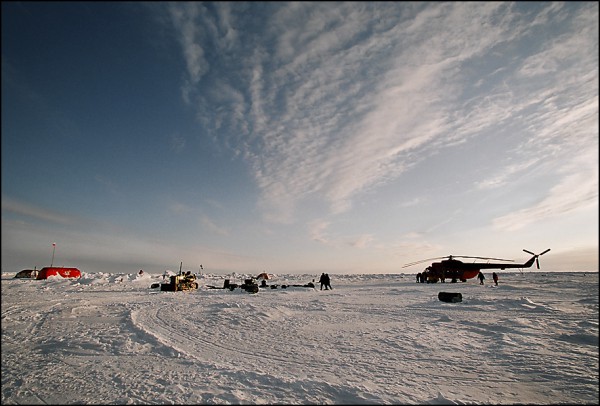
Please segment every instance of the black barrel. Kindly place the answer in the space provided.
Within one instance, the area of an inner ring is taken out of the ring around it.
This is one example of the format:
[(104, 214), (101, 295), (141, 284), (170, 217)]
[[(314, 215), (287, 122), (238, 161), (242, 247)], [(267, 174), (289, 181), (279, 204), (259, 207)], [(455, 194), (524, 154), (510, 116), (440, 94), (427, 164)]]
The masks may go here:
[(444, 292), (439, 292), (438, 297), (439, 300), (442, 301), (452, 303), (462, 302), (462, 294), (460, 293)]

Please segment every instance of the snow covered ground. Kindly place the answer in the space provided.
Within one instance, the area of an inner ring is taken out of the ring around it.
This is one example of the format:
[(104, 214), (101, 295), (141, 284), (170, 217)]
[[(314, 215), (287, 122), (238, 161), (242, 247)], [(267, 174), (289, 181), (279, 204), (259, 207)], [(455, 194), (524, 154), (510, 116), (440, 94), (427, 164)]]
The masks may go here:
[[(331, 275), (333, 291), (299, 287), (262, 289), (256, 294), (237, 290), (209, 289), (207, 285), (222, 286), (225, 278), (241, 284), (245, 275), (201, 275), (197, 291), (169, 292), (149, 288), (153, 282), (162, 282), (162, 275), (112, 274), (85, 274), (78, 280), (55, 278), (39, 281), (13, 278), (15, 272), (2, 274), (2, 343), (1, 354), (2, 404), (515, 404), (597, 404), (599, 395), (598, 273), (500, 273), (500, 286), (493, 287), (490, 272), (483, 287), (475, 280), (454, 284), (417, 284), (414, 275)], [(319, 278), (319, 273), (308, 275), (275, 275), (267, 284), (303, 284)], [(439, 291), (460, 292), (464, 300), (458, 304), (438, 301)]]

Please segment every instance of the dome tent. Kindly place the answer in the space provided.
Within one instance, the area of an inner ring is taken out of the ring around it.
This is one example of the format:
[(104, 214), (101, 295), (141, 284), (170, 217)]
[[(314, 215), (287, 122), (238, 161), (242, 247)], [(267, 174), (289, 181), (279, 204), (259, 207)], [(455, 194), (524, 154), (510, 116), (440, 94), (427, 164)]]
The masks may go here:
[(79, 269), (71, 267), (43, 267), (39, 272), (36, 279), (46, 279), (52, 276), (60, 276), (64, 278), (81, 278), (81, 273)]
[(25, 269), (26, 270), (19, 271), (15, 276), (15, 278), (33, 278), (36, 276), (37, 270)]

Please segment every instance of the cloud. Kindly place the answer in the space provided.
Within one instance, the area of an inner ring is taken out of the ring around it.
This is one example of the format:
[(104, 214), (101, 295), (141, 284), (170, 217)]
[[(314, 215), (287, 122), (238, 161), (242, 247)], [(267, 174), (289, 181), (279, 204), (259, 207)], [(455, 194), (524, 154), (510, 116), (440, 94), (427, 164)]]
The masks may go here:
[(68, 225), (75, 225), (83, 220), (79, 217), (65, 214), (25, 202), (10, 198), (4, 197), (2, 199), (2, 210), (11, 213), (36, 220), (40, 220), (55, 224)]
[[(177, 201), (171, 201), (167, 207), (167, 211), (178, 216), (183, 216), (192, 220), (192, 221), (196, 220), (203, 228), (213, 233), (224, 236), (229, 236), (230, 232), (227, 228), (219, 226), (213, 219), (206, 214), (202, 213), (202, 209), (196, 206), (192, 206), (188, 204)], [(209, 205), (217, 209), (222, 210), (222, 205), (217, 201), (209, 199), (205, 199), (204, 202)]]
[(524, 162), (520, 162), (516, 164), (509, 165), (503, 168), (503, 172), (499, 174), (494, 177), (486, 179), (476, 182), (476, 187), (479, 189), (489, 189), (501, 187), (505, 185), (511, 178), (513, 176), (519, 174), (538, 163), (541, 158), (539, 157), (535, 157)]
[[(491, 19), (496, 7), (482, 8), (476, 17), (463, 8), (441, 9), (434, 7), (425, 11), (412, 23), (382, 26), (377, 34), (362, 42), (356, 40), (364, 26), (362, 18), (326, 21), (317, 26), (328, 27), (327, 35), (311, 37), (307, 48), (294, 34), (283, 40), (287, 45), (278, 47), (282, 62), (291, 57), (291, 62), (278, 69), (280, 76), (292, 71), (300, 79), (292, 92), (283, 91), (288, 109), (274, 119), (262, 118), (260, 122), (283, 122), (287, 132), (266, 128), (262, 151), (253, 155), (258, 183), (272, 213), (279, 208), (282, 218), (293, 217), (295, 204), (311, 196), (324, 196), (334, 214), (351, 209), (353, 198), (358, 194), (395, 179), (416, 163), (436, 153), (445, 146), (454, 144), (506, 117), (506, 113), (480, 114), (478, 120), (449, 120), (459, 113), (452, 110), (456, 90), (448, 79), (456, 75), (460, 64), (494, 44), (503, 35), (510, 38), (518, 33), (507, 25), (492, 27), (483, 38), (480, 32), (463, 30), (447, 33), (466, 24), (444, 25), (436, 30), (423, 21), (449, 13), (448, 20), (479, 18), (483, 21)], [(261, 105), (267, 105), (276, 95), (268, 91), (260, 100)], [(302, 65), (311, 75), (299, 73)], [(328, 13), (320, 13), (320, 18), (327, 19)], [(408, 38), (399, 44), (398, 38)]]
[[(463, 144), (477, 137), (506, 137), (506, 144), (514, 153), (515, 161), (499, 161), (496, 174), (476, 183), (477, 188), (497, 187), (542, 164), (560, 168), (554, 155), (566, 145), (569, 151), (591, 144), (588, 124), (597, 118), (597, 103), (588, 103), (597, 89), (597, 55), (597, 34), (586, 7), (573, 8), (544, 3), (529, 7), (507, 3), (439, 3), (405, 5), (401, 3), (295, 3), (267, 4), (258, 10), (247, 4), (242, 11), (227, 5), (185, 5), (174, 3), (170, 7), (187, 63), (189, 80), (202, 125), (214, 138), (248, 162), (261, 193), (259, 204), (267, 221), (294, 223), (303, 204), (316, 201), (327, 206), (330, 215), (349, 211), (357, 196), (401, 177), (409, 169), (437, 155), (447, 147)], [(504, 53), (547, 26), (563, 29), (563, 34), (546, 43), (532, 43), (524, 57), (507, 58)], [(323, 235), (313, 234), (313, 238), (324, 241)]]
[(409, 200), (405, 201), (400, 204), (400, 207), (406, 208), (407, 207), (412, 207), (420, 205), (428, 201), (428, 199), (426, 198), (420, 197), (416, 197)]
[(171, 149), (176, 152), (180, 152), (184, 150), (186, 145), (186, 138), (178, 133), (174, 133), (169, 136), (170, 146), (171, 144)]
[[(184, 58), (186, 63), (188, 78), (182, 89), (183, 94), (185, 99), (189, 101), (190, 94), (194, 91), (195, 87), (201, 79), (209, 70), (209, 64), (205, 57), (205, 52), (201, 44), (202, 42), (200, 24), (197, 20), (205, 11), (204, 5), (200, 3), (170, 3), (168, 10), (173, 25), (179, 34), (178, 38), (182, 49)], [(203, 23), (210, 23), (210, 21), (204, 20)]]
[(177, 268), (181, 260), (186, 267), (193, 269), (203, 262), (207, 271), (223, 270), (227, 271), (236, 270), (243, 271), (251, 267), (257, 267), (264, 263), (264, 259), (209, 247), (193, 241), (178, 241), (172, 238), (162, 238), (158, 235), (136, 234), (130, 230), (103, 223), (93, 226), (60, 228), (52, 224), (47, 225), (42, 223), (30, 224), (19, 221), (5, 220), (3, 213), (2, 234), (2, 266), (7, 269), (39, 266), (45, 266), (50, 263), (52, 248), (51, 243), (56, 242), (56, 255), (54, 263), (60, 266), (76, 266), (86, 272), (135, 272), (141, 268), (154, 272)]
[(363, 249), (370, 245), (374, 240), (374, 238), (373, 234), (364, 234), (359, 236), (353, 240), (349, 242), (349, 245), (355, 248)]
[(328, 233), (328, 229), (331, 225), (330, 221), (320, 220), (314, 220), (309, 226), (310, 239), (328, 246), (335, 247), (349, 246), (354, 248), (363, 249), (370, 245), (375, 239), (373, 234), (369, 233), (356, 236), (346, 237), (332, 236)]
[(167, 210), (170, 214), (171, 213), (179, 215), (192, 214), (195, 210), (195, 209), (188, 205), (177, 201), (171, 201), (168, 205)]
[[(295, 55), (290, 63), (276, 73), (293, 71), (302, 78), (291, 92), (285, 92), (288, 109), (274, 121), (285, 123), (288, 130), (284, 135), (278, 128), (266, 129), (262, 152), (254, 155), (257, 170), (256, 176), (264, 198), (276, 207), (288, 202), (280, 199), (283, 194), (290, 194), (297, 201), (316, 194), (326, 197), (333, 212), (340, 213), (351, 207), (351, 200), (356, 194), (397, 177), (411, 163), (402, 159), (402, 153), (412, 150), (439, 136), (445, 124), (443, 116), (434, 109), (436, 80), (444, 66), (414, 66), (410, 70), (395, 66), (408, 52), (393, 55), (396, 59), (383, 54), (383, 47), (393, 46), (394, 38), (402, 36), (401, 28), (391, 25), (379, 35), (359, 43), (355, 39), (361, 31), (365, 18), (354, 18), (326, 21), (318, 26), (328, 27), (327, 34), (312, 37), (305, 49), (298, 40), (278, 48), (284, 56)], [(275, 97), (268, 93), (259, 101), (262, 106)], [(310, 75), (298, 74), (299, 66), (306, 64)], [(372, 80), (365, 74), (372, 70), (380, 80)], [(344, 44), (344, 52), (336, 53), (340, 45)], [(389, 69), (371, 68), (380, 65)], [(365, 59), (365, 54), (370, 54), (371, 59)], [(352, 80), (360, 76), (359, 83)], [(327, 12), (319, 17), (327, 18)], [(261, 122), (270, 121), (264, 117)], [(319, 49), (323, 55), (317, 55)]]
[(317, 220), (312, 222), (309, 227), (310, 236), (312, 240), (325, 244), (328, 244), (330, 241), (326, 234), (326, 231), (330, 224), (328, 221)]
[(493, 220), (493, 226), (497, 229), (508, 231), (514, 231), (522, 228), (529, 224), (568, 214), (575, 211), (598, 207), (598, 169), (589, 163), (596, 159), (597, 149), (588, 152), (573, 160), (570, 165), (561, 170), (568, 173), (564, 176), (560, 177), (558, 183), (550, 189), (549, 194), (537, 204), (497, 218)]
[(225, 228), (216, 225), (213, 220), (211, 220), (208, 216), (204, 215), (202, 215), (200, 220), (202, 225), (209, 230), (217, 234), (224, 236), (229, 236), (230, 234), (229, 230)]

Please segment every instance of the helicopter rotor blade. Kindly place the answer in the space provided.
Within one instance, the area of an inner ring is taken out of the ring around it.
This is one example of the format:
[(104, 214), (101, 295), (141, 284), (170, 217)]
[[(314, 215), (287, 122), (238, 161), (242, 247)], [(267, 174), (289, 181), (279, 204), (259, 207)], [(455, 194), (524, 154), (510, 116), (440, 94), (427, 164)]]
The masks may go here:
[(442, 257), (438, 257), (426, 259), (409, 263), (403, 265), (403, 268), (415, 265), (426, 262), (438, 259), (448, 258), (450, 256), (444, 256)]
[(447, 256), (446, 256), (431, 258), (413, 262), (405, 264), (403, 268), (438, 259), (451, 258), (470, 258), (474, 259), (491, 260), (505, 261), (514, 262), (514, 260), (510, 259), (493, 258), (489, 257), (468, 256), (456, 255), (449, 255)]
[(402, 266), (402, 268), (404, 268), (419, 264), (420, 263), (425, 262), (427, 261), (416, 261), (418, 262), (409, 263)]
[(539, 254), (536, 254), (530, 251), (523, 249), (523, 251), (530, 254), (534, 256), (537, 268), (538, 269), (540, 269), (539, 260), (539, 256), (540, 256), (550, 251), (550, 249), (548, 249), (544, 251)]
[(514, 260), (509, 259), (505, 259), (486, 257), (467, 256), (465, 256), (453, 255), (452, 257), (470, 258), (477, 259), (491, 260), (506, 261), (514, 262)]

